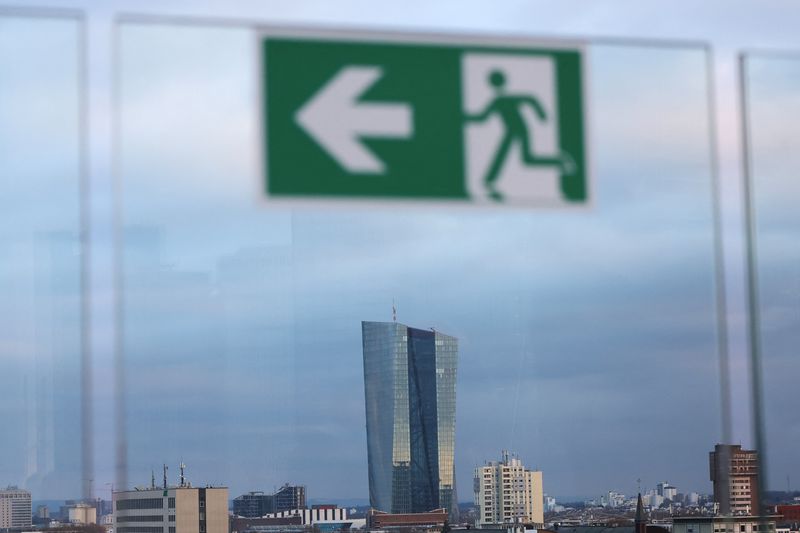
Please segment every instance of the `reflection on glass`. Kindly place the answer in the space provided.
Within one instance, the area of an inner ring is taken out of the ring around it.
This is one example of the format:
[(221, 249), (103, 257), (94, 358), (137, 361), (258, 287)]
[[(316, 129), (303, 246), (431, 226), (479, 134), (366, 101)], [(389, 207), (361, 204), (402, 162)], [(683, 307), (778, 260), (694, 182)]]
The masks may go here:
[(756, 265), (758, 298), (754, 311), (759, 318), (762, 409), (765, 448), (766, 477), (764, 501), (771, 504), (793, 500), (800, 473), (796, 444), (800, 439), (800, 414), (796, 407), (796, 384), (800, 369), (797, 348), (800, 344), (800, 248), (797, 243), (800, 232), (800, 211), (795, 204), (800, 195), (800, 182), (797, 178), (800, 159), (800, 56), (754, 55), (745, 58), (744, 81), (747, 98), (745, 104), (749, 145), (749, 174), (752, 196), (754, 238), (751, 250)]
[[(4, 427), (0, 444), (0, 487), (15, 485), (30, 492), (34, 500), (80, 497), (85, 483), (81, 469), (81, 394), (80, 215), (79, 50), (78, 46), (79, 24), (76, 20), (0, 16), (0, 417)], [(30, 528), (30, 515), (24, 527)]]

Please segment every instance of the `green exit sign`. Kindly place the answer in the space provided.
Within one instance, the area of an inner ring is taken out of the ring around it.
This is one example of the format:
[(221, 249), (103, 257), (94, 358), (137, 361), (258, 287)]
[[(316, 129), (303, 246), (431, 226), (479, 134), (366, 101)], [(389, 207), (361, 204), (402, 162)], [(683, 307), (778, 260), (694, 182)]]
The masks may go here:
[(262, 84), (264, 187), (268, 199), (308, 198), (427, 200), (539, 206), (583, 205), (589, 202), (591, 189), (586, 141), (585, 52), (581, 43), (380, 34), (278, 30), (261, 33), (260, 50)]

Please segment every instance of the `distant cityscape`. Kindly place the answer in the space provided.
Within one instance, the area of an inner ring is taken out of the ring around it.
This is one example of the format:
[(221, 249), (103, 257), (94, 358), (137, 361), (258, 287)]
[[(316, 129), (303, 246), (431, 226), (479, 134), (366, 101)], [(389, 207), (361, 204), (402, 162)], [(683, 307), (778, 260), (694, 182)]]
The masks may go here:
[(800, 491), (760, 493), (759, 453), (739, 445), (717, 444), (708, 454), (710, 494), (678, 487), (665, 480), (631, 495), (613, 489), (585, 501), (560, 502), (546, 492), (546, 473), (526, 467), (522, 458), (510, 451), (500, 450), (499, 457), (474, 466), (472, 504), (459, 503), (455, 480), (456, 391), (458, 358), (458, 339), (432, 328), (418, 329), (397, 322), (395, 316), (391, 322), (361, 322), (365, 401), (369, 506), (341, 507), (334, 502), (309, 504), (306, 486), (287, 483), (274, 491), (254, 490), (231, 498), (227, 486), (193, 485), (186, 476), (186, 465), (180, 463), (177, 483), (170, 483), (168, 465), (164, 465), (159, 481), (151, 471), (149, 484), (112, 491), (112, 499), (67, 500), (57, 507), (33, 503), (31, 492), (14, 486), (0, 491), (0, 532), (41, 531), (111, 533), (331, 533), (355, 530), (445, 533), (458, 528), (490, 533), (517, 533), (534, 532), (605, 533), (609, 527), (620, 533), (800, 533)]

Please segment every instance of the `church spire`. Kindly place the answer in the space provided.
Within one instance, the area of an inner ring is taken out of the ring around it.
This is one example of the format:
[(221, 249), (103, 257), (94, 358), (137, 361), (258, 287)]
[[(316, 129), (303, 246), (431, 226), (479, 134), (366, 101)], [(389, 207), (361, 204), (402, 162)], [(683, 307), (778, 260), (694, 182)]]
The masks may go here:
[(647, 522), (645, 517), (642, 499), (641, 492), (639, 492), (637, 502), (636, 512), (634, 524), (635, 533), (647, 533)]

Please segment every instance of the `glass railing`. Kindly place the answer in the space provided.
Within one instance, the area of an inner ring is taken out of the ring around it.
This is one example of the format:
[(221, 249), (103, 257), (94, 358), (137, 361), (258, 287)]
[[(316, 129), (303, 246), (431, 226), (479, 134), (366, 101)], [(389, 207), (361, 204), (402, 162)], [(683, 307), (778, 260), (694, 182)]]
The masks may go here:
[(258, 28), (233, 25), (127, 22), (119, 24), (118, 177), (122, 204), (121, 250), (127, 456), (127, 485), (147, 484), (152, 466), (180, 458), (190, 465), (196, 480), (229, 484), (232, 497), (253, 490), (270, 490), (285, 482), (307, 485), (310, 498), (369, 503), (361, 321), (393, 322), (393, 306), (398, 323), (458, 338), (455, 453), (441, 462), (455, 461), (458, 501), (471, 501), (473, 470), (508, 449), (544, 472), (544, 492), (578, 500), (614, 489), (632, 495), (668, 478), (683, 492), (708, 492), (708, 451), (721, 439), (717, 291), (707, 51), (704, 47), (604, 42), (588, 43), (588, 139), (595, 179), (591, 206), (566, 210), (448, 206), (434, 203), (269, 204), (261, 193)]
[(800, 166), (800, 99), (800, 54), (754, 53), (742, 57), (742, 72), (747, 173), (750, 213), (749, 228), (749, 255), (751, 271), (751, 328), (753, 358), (752, 371), (756, 393), (757, 433), (758, 441), (765, 451), (764, 489), (789, 492), (788, 496), (767, 495), (768, 501), (777, 502), (794, 497), (798, 475), (797, 451), (793, 444), (800, 435), (800, 419), (793, 384), (800, 373), (800, 360), (797, 356), (797, 347), (800, 343), (800, 247), (797, 242), (800, 231), (800, 213), (793, 203), (800, 193), (800, 181), (797, 177)]

